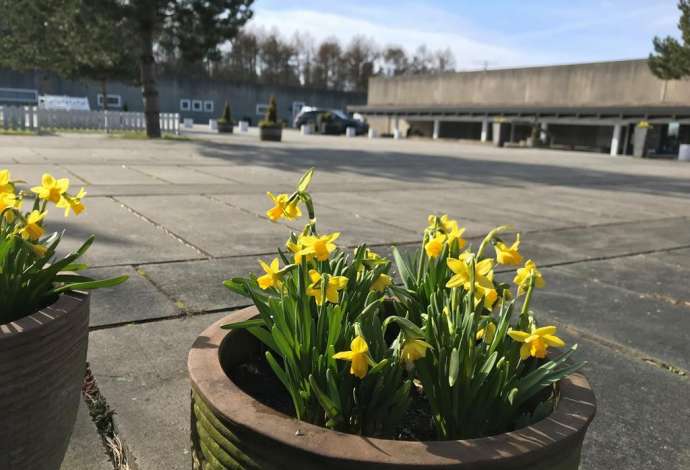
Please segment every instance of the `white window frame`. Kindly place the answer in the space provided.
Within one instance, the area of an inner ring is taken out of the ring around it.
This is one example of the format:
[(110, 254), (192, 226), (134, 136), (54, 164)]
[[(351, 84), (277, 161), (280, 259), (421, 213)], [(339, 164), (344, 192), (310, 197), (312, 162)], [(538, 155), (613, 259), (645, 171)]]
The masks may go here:
[[(122, 99), (121, 95), (107, 94), (108, 104), (108, 108), (122, 108)], [(103, 94), (98, 93), (97, 96), (97, 105), (102, 108), (103, 106)], [(112, 98), (116, 100), (116, 103), (111, 103)]]
[(268, 110), (269, 106), (269, 104), (257, 104), (256, 107), (256, 114), (262, 116), (266, 114)]
[(214, 111), (214, 102), (211, 100), (205, 100), (203, 104), (203, 111), (209, 113), (213, 113)]
[(191, 100), (189, 99), (181, 99), (180, 102), (180, 111), (191, 111)]
[(203, 112), (203, 104), (202, 100), (192, 100), (192, 111), (195, 112)]

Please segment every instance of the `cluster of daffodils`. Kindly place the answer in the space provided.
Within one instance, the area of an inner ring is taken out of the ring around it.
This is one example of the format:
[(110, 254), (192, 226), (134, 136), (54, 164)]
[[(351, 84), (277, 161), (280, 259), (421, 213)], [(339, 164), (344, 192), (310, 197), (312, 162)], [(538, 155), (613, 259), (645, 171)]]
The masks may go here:
[[(428, 404), (428, 423), (441, 439), (476, 437), (510, 430), (548, 414), (557, 396), (555, 384), (580, 366), (565, 363), (573, 349), (554, 359), (548, 349), (565, 347), (554, 326), (538, 326), (529, 305), (535, 289), (544, 287), (544, 280), (533, 260), (522, 260), (519, 233), (508, 242), (509, 227), (501, 226), (490, 232), (475, 251), (464, 237), (465, 229), (447, 215), (430, 215), (419, 249), (405, 254), (393, 247), (393, 254), (403, 285), (395, 285), (389, 271), (392, 263), (363, 244), (351, 251), (339, 247), (340, 233), (318, 233), (313, 201), (307, 189), (314, 174), (312, 169), (301, 178), (293, 194), (267, 194), (272, 204), (265, 214), (272, 222), (299, 220), (306, 211), (305, 228), (291, 235), (271, 262), (259, 261), (262, 275), (225, 281), (227, 288), (251, 298), (258, 310), (257, 318), (224, 326), (229, 329), (246, 329), (265, 345), (265, 358), (291, 397), (297, 418), (334, 429), (366, 435), (395, 438), (414, 395), (421, 395)], [(518, 266), (511, 282), (498, 280), (497, 267)], [(519, 314), (513, 319), (515, 306), (520, 305)]]
[[(68, 193), (70, 184), (67, 178), (57, 179), (47, 173), (42, 176), (41, 184), (31, 188), (29, 193), (18, 188), (24, 181), (12, 179), (9, 169), (0, 170), (0, 283), (3, 287), (0, 293), (0, 325), (30, 314), (54, 301), (60, 293), (78, 289), (91, 289), (110, 286), (124, 281), (126, 276), (102, 281), (95, 281), (86, 277), (62, 271), (76, 271), (84, 266), (74, 262), (84, 254), (94, 240), (90, 237), (78, 251), (60, 259), (56, 258), (55, 253), (62, 237), (61, 233), (46, 234), (45, 223), (49, 204), (64, 210), (65, 218), (71, 213), (79, 215), (86, 209), (82, 201), (86, 194), (83, 187), (75, 194)], [(24, 210), (25, 201), (31, 197), (33, 201), (30, 210)]]

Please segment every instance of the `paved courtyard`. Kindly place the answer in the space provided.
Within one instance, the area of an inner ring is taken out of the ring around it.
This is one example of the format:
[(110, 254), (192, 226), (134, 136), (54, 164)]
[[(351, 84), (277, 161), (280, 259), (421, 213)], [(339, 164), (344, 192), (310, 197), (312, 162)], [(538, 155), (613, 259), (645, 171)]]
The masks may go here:
[[(286, 131), (284, 143), (260, 143), (254, 134), (226, 136), (191, 134), (193, 140), (151, 142), (110, 138), (90, 134), (36, 137), (0, 137), (0, 167), (9, 167), (14, 177), (36, 182), (44, 171), (71, 178), (73, 186), (85, 185), (89, 194), (85, 216), (65, 220), (57, 210), (51, 216), (55, 226), (69, 229), (64, 248), (73, 248), (91, 232), (98, 239), (86, 258), (95, 276), (130, 274), (130, 281), (115, 290), (95, 292), (92, 302), (89, 360), (99, 388), (113, 410), (120, 435), (140, 470), (189, 469), (189, 387), (186, 375), (186, 355), (196, 335), (211, 322), (248, 303), (222, 286), (222, 280), (257, 270), (257, 258), (270, 255), (296, 224), (270, 224), (263, 215), (269, 204), (265, 191), (289, 191), (306, 167), (318, 168), (312, 188), (321, 231), (341, 230), (341, 244), (408, 245), (417, 239), (429, 212), (447, 212), (468, 227), (469, 237), (477, 237), (496, 225), (510, 223), (523, 232), (523, 251), (541, 266), (548, 288), (538, 292), (536, 308), (545, 320), (557, 324), (569, 342), (576, 342), (598, 399), (598, 413), (585, 441), (582, 469), (690, 469), (690, 377), (690, 163), (644, 160), (595, 154), (519, 149), (497, 149), (483, 145), (419, 140), (404, 141), (309, 137)], [(112, 469), (85, 406), (79, 418), (64, 470)]]

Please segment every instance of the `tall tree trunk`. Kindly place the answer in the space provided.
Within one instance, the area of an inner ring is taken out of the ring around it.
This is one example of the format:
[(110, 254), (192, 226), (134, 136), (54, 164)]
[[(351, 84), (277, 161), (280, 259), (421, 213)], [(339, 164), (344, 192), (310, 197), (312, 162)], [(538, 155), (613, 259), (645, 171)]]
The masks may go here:
[(107, 111), (108, 110), (107, 89), (107, 79), (101, 79), (100, 84), (101, 84), (102, 104), (101, 106), (103, 111)]
[(146, 125), (146, 133), (149, 138), (161, 138), (160, 119), (160, 105), (156, 82), (156, 78), (155, 63), (153, 53), (153, 35), (151, 29), (146, 29), (141, 32), (142, 36), (142, 52), (140, 62), (141, 73), (142, 91), (144, 103), (144, 109)]
[(104, 122), (105, 132), (108, 133), (110, 132), (110, 125), (106, 111), (108, 110), (107, 89), (107, 79), (101, 79), (100, 84), (101, 84), (101, 88), (102, 102), (101, 107), (104, 112)]

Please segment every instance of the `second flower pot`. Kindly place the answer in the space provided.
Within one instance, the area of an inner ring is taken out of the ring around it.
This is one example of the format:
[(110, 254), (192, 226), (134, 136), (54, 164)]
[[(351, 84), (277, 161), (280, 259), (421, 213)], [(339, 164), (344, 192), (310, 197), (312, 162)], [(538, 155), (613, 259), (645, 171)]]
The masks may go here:
[(337, 469), (377, 470), (382, 469), (447, 469), (470, 470), (485, 469), (576, 470), (579, 466), (582, 442), (596, 409), (595, 398), (587, 379), (581, 374), (574, 374), (560, 381), (560, 398), (557, 407), (550, 416), (530, 426), (499, 435), (467, 440), (445, 441), (401, 441), (370, 438), (337, 432), (296, 420), (261, 403), (241, 390), (229, 377), (227, 371), (249, 360), (259, 347), (258, 341), (246, 331), (221, 329), (222, 325), (251, 319), (257, 315), (256, 307), (250, 307), (217, 321), (199, 336), (189, 355), (188, 368), (192, 386), (192, 456), (194, 469), (270, 469), (297, 468), (306, 470)]

